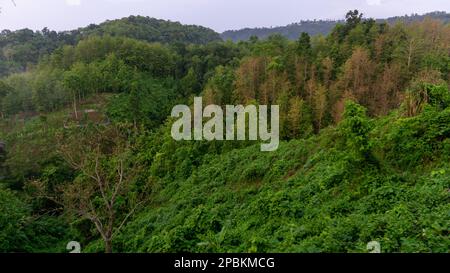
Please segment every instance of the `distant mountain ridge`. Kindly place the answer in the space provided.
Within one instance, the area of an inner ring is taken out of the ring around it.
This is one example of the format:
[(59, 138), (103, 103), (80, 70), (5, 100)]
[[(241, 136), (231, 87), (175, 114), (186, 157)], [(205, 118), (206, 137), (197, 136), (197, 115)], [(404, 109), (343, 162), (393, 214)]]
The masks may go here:
[[(247, 40), (252, 36), (256, 36), (261, 39), (264, 39), (273, 34), (281, 34), (289, 39), (294, 40), (298, 38), (302, 32), (305, 32), (311, 35), (311, 36), (321, 34), (325, 35), (331, 32), (334, 27), (339, 23), (343, 23), (345, 20), (306, 20), (284, 26), (255, 28), (246, 28), (238, 30), (232, 30), (226, 31), (221, 34), (222, 39), (236, 41)], [(427, 17), (443, 21), (446, 23), (450, 23), (450, 13), (443, 11), (436, 11), (420, 15), (416, 14), (410, 15), (392, 17), (385, 19), (377, 19), (376, 22), (387, 22), (392, 24), (398, 21), (403, 21), (407, 23), (418, 21), (421, 21)]]

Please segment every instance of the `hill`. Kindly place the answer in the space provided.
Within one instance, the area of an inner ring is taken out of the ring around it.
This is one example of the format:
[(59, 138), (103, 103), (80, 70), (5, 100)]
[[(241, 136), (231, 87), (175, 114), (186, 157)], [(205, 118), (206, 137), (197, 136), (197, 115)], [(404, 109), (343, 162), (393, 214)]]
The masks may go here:
[(98, 25), (93, 24), (79, 30), (82, 36), (97, 35), (105, 35), (125, 37), (151, 42), (172, 43), (181, 42), (179, 43), (205, 44), (207, 43), (221, 40), (220, 35), (211, 29), (202, 26), (190, 25), (184, 25), (180, 23), (147, 17), (139, 16), (130, 16), (128, 17), (116, 20), (107, 21)]
[[(370, 121), (362, 114), (354, 114), (354, 105), (347, 105), (347, 117), (338, 127), (323, 131), (320, 135), (304, 140), (295, 140), (282, 143), (279, 150), (274, 153), (260, 153), (259, 144), (213, 156), (193, 157), (196, 150), (208, 147), (206, 143), (200, 146), (168, 148), (174, 145), (166, 143), (155, 152), (161, 156), (152, 165), (153, 174), (159, 178), (154, 187), (158, 189), (152, 197), (153, 203), (130, 223), (117, 243), (123, 252), (211, 252), (216, 253), (239, 252), (365, 252), (367, 243), (374, 240), (380, 242), (383, 252), (447, 252), (449, 243), (448, 230), (450, 223), (446, 215), (450, 209), (448, 201), (448, 174), (450, 170), (448, 142), (450, 107), (443, 111), (430, 108), (417, 117), (405, 119), (396, 114), (380, 119)], [(365, 159), (359, 151), (352, 152), (351, 143), (355, 137), (363, 137), (373, 144), (371, 151), (373, 158)], [(370, 126), (370, 133), (364, 136), (360, 135), (359, 127), (351, 125), (362, 120)], [(186, 169), (191, 165), (187, 155), (182, 158), (179, 153), (180, 149), (187, 152), (189, 156), (201, 162), (198, 168)], [(148, 158), (155, 147), (147, 146), (138, 157)], [(168, 164), (175, 167), (168, 172), (160, 172)], [(94, 243), (91, 250), (101, 251)], [(431, 128), (442, 128), (440, 134)], [(442, 142), (434, 139), (447, 138)], [(436, 160), (427, 161), (429, 156)]]
[(56, 49), (64, 45), (75, 45), (79, 41), (93, 35), (102, 36), (115, 36), (132, 38), (149, 42), (172, 43), (203, 44), (221, 40), (220, 35), (212, 30), (201, 26), (189, 25), (147, 17), (139, 16), (131, 16), (122, 19), (107, 21), (98, 25), (94, 24), (76, 30), (56, 32), (45, 28), (41, 31), (35, 31), (28, 29), (24, 29), (15, 31), (3, 30), (0, 34), (0, 76), (5, 76), (13, 73), (26, 71), (28, 67), (35, 65), (42, 57), (51, 53)]
[[(139, 136), (134, 160), (145, 166), (138, 178), (151, 184), (151, 202), (134, 217), (115, 240), (115, 251), (128, 253), (191, 252), (201, 253), (308, 252), (366, 252), (367, 243), (374, 240), (380, 242), (383, 252), (447, 252), (449, 243), (448, 230), (450, 154), (449, 143), (450, 108), (441, 109), (440, 102), (449, 103), (448, 88), (443, 88), (447, 98), (426, 107), (424, 112), (414, 117), (405, 118), (400, 111), (383, 118), (369, 119), (357, 104), (348, 104), (346, 117), (338, 126), (324, 130), (319, 134), (306, 139), (283, 141), (278, 151), (261, 154), (259, 144), (239, 147), (219, 142), (176, 142), (169, 137), (170, 126), (163, 126), (153, 134)], [(70, 229), (63, 219), (49, 216), (24, 224), (19, 221), (30, 213), (30, 209), (10, 191), (0, 187), (0, 195), (4, 208), (0, 214), (0, 223), (12, 222), (11, 228), (2, 230), (7, 239), (2, 249), (24, 250), (23, 245), (31, 246), (27, 251), (63, 251), (66, 242), (82, 235)], [(21, 134), (33, 138), (52, 135), (55, 131), (42, 129), (52, 124), (61, 123), (62, 112), (49, 115), (47, 121), (36, 119), (27, 123)], [(100, 238), (82, 239), (84, 252), (102, 252), (103, 246)], [(60, 179), (66, 170), (52, 163), (46, 170), (49, 180)], [(364, 139), (371, 144), (367, 158), (354, 139)], [(28, 145), (49, 145), (44, 150), (53, 148), (53, 143), (28, 141)], [(34, 230), (39, 228), (43, 231), (34, 236)]]
[[(246, 28), (239, 30), (232, 30), (226, 31), (221, 34), (222, 39), (235, 41), (247, 40), (252, 36), (256, 36), (261, 39), (264, 39), (273, 34), (280, 34), (292, 40), (298, 39), (303, 31), (312, 36), (319, 34), (325, 35), (329, 34), (338, 23), (344, 23), (344, 20), (306, 20), (284, 26), (281, 26), (269, 28), (268, 27), (258, 28)], [(427, 17), (440, 20), (446, 23), (450, 22), (450, 13), (444, 12), (434, 12), (421, 15), (415, 14), (408, 16), (409, 15), (393, 17), (386, 19), (377, 19), (376, 21), (380, 23), (382, 22), (386, 22), (390, 24), (400, 21), (408, 23), (421, 21)]]

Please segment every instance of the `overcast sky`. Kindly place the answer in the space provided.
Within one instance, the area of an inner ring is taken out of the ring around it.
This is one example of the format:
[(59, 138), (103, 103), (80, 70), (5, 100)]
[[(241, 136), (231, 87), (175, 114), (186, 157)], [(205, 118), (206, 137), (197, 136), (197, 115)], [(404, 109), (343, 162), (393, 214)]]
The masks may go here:
[(35, 30), (46, 27), (56, 30), (69, 30), (95, 23), (99, 23), (107, 19), (115, 19), (132, 15), (141, 15), (181, 22), (185, 24), (195, 24), (209, 27), (219, 32), (231, 29), (239, 29), (245, 27), (280, 26), (306, 19), (342, 19), (348, 9), (358, 9), (370, 17), (379, 18), (416, 13), (420, 14), (436, 10), (450, 12), (450, 0), (14, 0), (16, 6), (9, 0), (0, 0), (1, 9), (0, 20), (0, 29), (12, 29), (29, 28)]

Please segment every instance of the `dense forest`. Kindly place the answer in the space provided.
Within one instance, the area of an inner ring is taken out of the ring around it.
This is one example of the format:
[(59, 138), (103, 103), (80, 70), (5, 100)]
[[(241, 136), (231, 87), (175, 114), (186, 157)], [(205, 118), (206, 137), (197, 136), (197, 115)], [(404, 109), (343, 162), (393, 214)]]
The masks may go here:
[[(312, 36), (321, 34), (324, 35), (328, 35), (336, 25), (344, 23), (344, 20), (302, 20), (302, 21), (285, 26), (254, 28), (246, 28), (238, 30), (230, 30), (226, 31), (221, 34), (222, 39), (227, 40), (239, 41), (244, 40), (249, 40), (253, 35), (261, 39), (265, 39), (274, 34), (280, 34), (291, 40), (295, 40), (304, 32), (305, 32)], [(375, 19), (379, 23), (385, 22), (392, 25), (398, 22), (409, 23), (418, 22), (422, 21), (426, 18), (432, 18), (446, 23), (450, 22), (450, 14), (446, 12), (433, 12), (422, 15), (416, 14), (402, 16), (392, 17), (385, 19)]]
[[(450, 245), (450, 26), (448, 22), (427, 17), (413, 22), (386, 23), (364, 18), (356, 9), (348, 13), (343, 21), (335, 25), (329, 34), (312, 36), (304, 32), (292, 41), (280, 34), (238, 42), (225, 41), (208, 29), (138, 17), (112, 21), (71, 32), (4, 31), (0, 39), (2, 48), (0, 95), (0, 252), (65, 252), (68, 241), (80, 241), (83, 252), (364, 252), (369, 241), (380, 241), (382, 252), (448, 252)], [(192, 105), (194, 96), (202, 96), (205, 103), (254, 105), (275, 104), (280, 106), (281, 145), (276, 152), (260, 152), (258, 141), (176, 141), (172, 139), (170, 110), (178, 103)]]
[(75, 30), (58, 32), (49, 30), (47, 27), (40, 31), (35, 31), (28, 29), (23, 29), (15, 31), (3, 30), (0, 34), (0, 76), (5, 76), (14, 73), (25, 71), (27, 68), (37, 64), (40, 59), (65, 45), (75, 45), (81, 40), (91, 36), (103, 36), (126, 37), (150, 42), (171, 43), (183, 43), (204, 44), (215, 41), (221, 41), (220, 35), (210, 29), (199, 26), (187, 25), (183, 25), (179, 23), (140, 16), (131, 16), (129, 17), (105, 22), (98, 25), (92, 24), (86, 27)]

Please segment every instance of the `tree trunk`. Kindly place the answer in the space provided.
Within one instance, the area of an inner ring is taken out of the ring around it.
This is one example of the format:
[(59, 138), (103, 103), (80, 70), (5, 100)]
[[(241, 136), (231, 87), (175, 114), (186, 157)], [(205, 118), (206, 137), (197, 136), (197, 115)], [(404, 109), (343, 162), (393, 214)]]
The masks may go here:
[(413, 45), (414, 39), (412, 39), (409, 44), (408, 55), (407, 67), (410, 68), (411, 63), (412, 59), (413, 49)]
[(110, 239), (106, 239), (105, 241), (104, 239), (105, 247), (105, 253), (112, 253), (112, 240)]
[(76, 104), (76, 94), (74, 90), (73, 106), (74, 108), (75, 119), (78, 121), (77, 105)]

